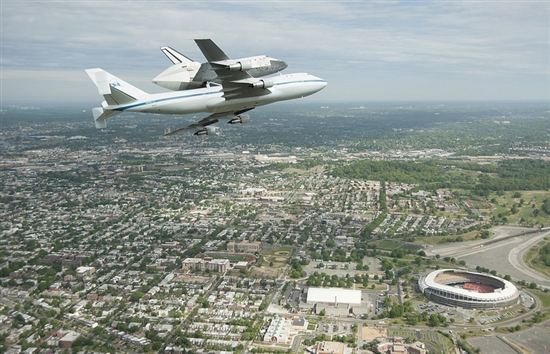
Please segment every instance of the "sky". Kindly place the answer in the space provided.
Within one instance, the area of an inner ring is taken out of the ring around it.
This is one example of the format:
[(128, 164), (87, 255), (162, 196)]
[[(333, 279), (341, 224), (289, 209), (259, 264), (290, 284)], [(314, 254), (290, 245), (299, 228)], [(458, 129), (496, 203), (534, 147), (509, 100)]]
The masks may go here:
[(168, 45), (196, 61), (206, 61), (192, 39), (209, 37), (233, 59), (258, 55), (266, 55), (286, 61), (289, 67), (282, 73), (306, 72), (327, 80), (328, 87), (305, 100), (316, 101), (452, 101), (475, 100), (550, 100), (550, 1), (434, 1), (269, 1), (161, 1), (108, 1), (96, 0), (46, 1), (0, 0), (1, 29), (1, 103), (6, 104), (12, 101), (89, 101), (103, 101), (84, 69), (99, 67), (148, 92), (162, 92), (166, 90), (151, 83), (151, 79), (171, 65), (158, 47)]

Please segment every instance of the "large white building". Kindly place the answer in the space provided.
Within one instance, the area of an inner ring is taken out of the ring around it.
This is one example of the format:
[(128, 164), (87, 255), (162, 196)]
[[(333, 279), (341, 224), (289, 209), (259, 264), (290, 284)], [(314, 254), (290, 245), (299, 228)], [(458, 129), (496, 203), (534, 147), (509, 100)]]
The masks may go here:
[(82, 267), (78, 267), (75, 272), (77, 277), (82, 277), (94, 274), (95, 272), (95, 267), (81, 266)]
[(264, 342), (279, 343), (287, 343), (289, 337), (292, 321), (282, 317), (275, 316), (265, 334), (264, 338)]
[(360, 290), (354, 290), (338, 288), (318, 288), (310, 287), (308, 290), (306, 304), (313, 309), (316, 313), (320, 313), (323, 309), (327, 315), (346, 316), (351, 312), (353, 312), (354, 307), (359, 308), (363, 307)]
[(307, 303), (313, 304), (314, 303), (318, 303), (337, 304), (341, 303), (353, 305), (361, 305), (361, 290), (354, 290), (338, 288), (318, 288), (310, 287), (307, 294)]
[(184, 270), (193, 269), (203, 270), (203, 271), (207, 269), (212, 271), (221, 273), (225, 272), (229, 269), (230, 261), (226, 259), (218, 259), (204, 258), (206, 259), (198, 258), (186, 258), (182, 263), (182, 267)]

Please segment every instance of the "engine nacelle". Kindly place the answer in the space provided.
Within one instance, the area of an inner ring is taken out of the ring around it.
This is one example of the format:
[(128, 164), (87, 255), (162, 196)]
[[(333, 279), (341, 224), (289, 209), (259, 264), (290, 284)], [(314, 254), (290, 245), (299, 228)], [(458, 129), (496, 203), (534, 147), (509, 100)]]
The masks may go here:
[(274, 83), (272, 79), (266, 78), (268, 79), (262, 79), (256, 82), (250, 84), (250, 87), (253, 88), (257, 88), (266, 89), (274, 86)]
[(245, 124), (250, 122), (250, 116), (246, 114), (242, 114), (233, 119), (232, 119), (227, 123), (232, 124)]
[(196, 135), (200, 136), (203, 135), (216, 135), (218, 132), (218, 127), (206, 127), (203, 129), (199, 130), (193, 134)]
[(228, 67), (229, 70), (234, 71), (246, 71), (252, 69), (253, 65), (251, 61), (249, 60), (245, 60), (232, 64), (231, 63)]

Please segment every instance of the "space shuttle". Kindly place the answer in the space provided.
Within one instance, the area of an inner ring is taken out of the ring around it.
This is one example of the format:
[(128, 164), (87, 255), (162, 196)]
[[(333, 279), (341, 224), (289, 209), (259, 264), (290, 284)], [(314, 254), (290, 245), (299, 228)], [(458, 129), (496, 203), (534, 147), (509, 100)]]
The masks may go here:
[[(201, 63), (194, 61), (176, 50), (168, 46), (163, 46), (160, 49), (172, 63), (173, 65), (168, 68), (153, 79), (153, 83), (173, 91), (179, 91), (204, 87), (209, 83), (215, 83), (220, 84), (221, 80), (218, 75), (209, 62)], [(213, 41), (209, 40), (206, 44), (212, 52), (216, 53), (216, 57), (220, 65), (226, 67), (228, 71), (242, 71), (255, 78), (273, 74), (285, 69), (288, 65), (283, 61), (263, 55), (238, 59), (230, 59)]]

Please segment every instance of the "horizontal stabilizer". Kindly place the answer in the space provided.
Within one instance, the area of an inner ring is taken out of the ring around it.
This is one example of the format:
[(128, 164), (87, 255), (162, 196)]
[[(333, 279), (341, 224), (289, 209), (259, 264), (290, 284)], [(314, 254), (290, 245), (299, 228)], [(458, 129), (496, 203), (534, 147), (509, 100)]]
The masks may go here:
[(102, 128), (106, 128), (106, 119), (113, 116), (118, 114), (122, 112), (118, 111), (108, 110), (105, 110), (101, 107), (97, 107), (92, 109), (92, 113), (93, 115), (96, 128), (100, 129)]
[(95, 125), (97, 129), (103, 129), (107, 127), (106, 122), (106, 120), (104, 119), (102, 120), (95, 120)]

